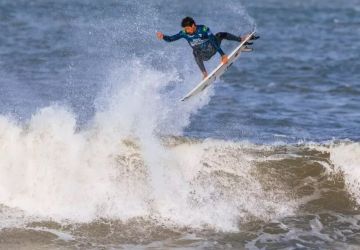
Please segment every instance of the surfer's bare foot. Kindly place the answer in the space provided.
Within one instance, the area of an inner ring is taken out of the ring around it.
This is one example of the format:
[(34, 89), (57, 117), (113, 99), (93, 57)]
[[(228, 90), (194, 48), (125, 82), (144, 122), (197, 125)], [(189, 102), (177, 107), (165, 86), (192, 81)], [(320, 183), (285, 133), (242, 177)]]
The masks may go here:
[(239, 36), (241, 40), (240, 42), (244, 41), (248, 36), (250, 34), (246, 34), (242, 36)]

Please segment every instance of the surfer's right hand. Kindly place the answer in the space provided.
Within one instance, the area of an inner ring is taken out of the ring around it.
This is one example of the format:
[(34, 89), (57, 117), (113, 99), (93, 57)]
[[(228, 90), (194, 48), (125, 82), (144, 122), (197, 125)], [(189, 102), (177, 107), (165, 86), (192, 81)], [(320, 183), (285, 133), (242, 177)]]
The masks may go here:
[(203, 73), (203, 79), (205, 79), (208, 75), (208, 73), (206, 71), (201, 73)]
[(228, 63), (228, 56), (227, 55), (223, 55), (221, 59), (222, 63), (224, 64)]
[(162, 32), (157, 32), (156, 34), (158, 39), (161, 40), (163, 39), (164, 35)]

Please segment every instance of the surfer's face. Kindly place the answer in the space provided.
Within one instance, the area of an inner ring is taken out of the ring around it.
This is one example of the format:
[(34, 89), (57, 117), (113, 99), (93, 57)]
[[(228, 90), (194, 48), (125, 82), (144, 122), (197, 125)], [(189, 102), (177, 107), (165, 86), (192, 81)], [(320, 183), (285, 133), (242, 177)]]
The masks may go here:
[(192, 26), (188, 26), (184, 27), (185, 32), (188, 34), (192, 34), (196, 32), (196, 26), (194, 23)]

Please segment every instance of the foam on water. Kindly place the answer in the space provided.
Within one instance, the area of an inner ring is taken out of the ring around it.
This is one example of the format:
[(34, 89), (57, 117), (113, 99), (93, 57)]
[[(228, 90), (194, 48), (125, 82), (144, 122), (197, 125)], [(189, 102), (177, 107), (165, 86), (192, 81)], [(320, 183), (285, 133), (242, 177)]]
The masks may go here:
[(360, 204), (360, 143), (347, 141), (339, 143), (332, 143), (329, 147), (324, 149), (330, 154), (330, 159), (334, 166), (334, 170), (343, 174), (346, 186), (348, 190), (355, 198), (358, 204)]
[[(242, 34), (251, 30), (257, 25), (237, 0), (219, 1), (176, 1), (169, 6), (168, 1), (158, 0), (145, 4), (141, 1), (60, 1), (49, 4), (43, 1), (3, 1), (0, 10), (3, 15), (1, 43), (1, 112), (0, 123), (0, 230), (5, 243), (32, 242), (38, 235), (39, 247), (47, 240), (52, 247), (121, 247), (135, 247), (139, 244), (155, 247), (242, 248), (295, 248), (318, 247), (342, 249), (358, 242), (359, 222), (355, 200), (360, 204), (359, 167), (360, 146), (358, 142), (344, 141), (312, 144), (313, 150), (308, 150), (307, 140), (323, 141), (333, 137), (357, 140), (356, 129), (358, 125), (356, 43), (351, 43), (354, 39), (358, 22), (352, 3), (336, 3), (329, 9), (326, 1), (311, 2), (304, 4), (283, 1), (246, 3), (259, 22), (261, 39), (254, 44), (255, 52), (231, 68), (221, 81), (186, 103), (177, 101), (200, 80), (201, 76), (191, 54), (191, 50), (184, 40), (169, 44), (156, 40), (155, 31), (171, 35), (179, 31), (181, 18), (192, 15), (198, 23), (208, 25), (214, 33), (221, 31)], [(347, 37), (343, 42), (348, 50), (341, 50), (333, 37)], [(217, 54), (206, 66), (209, 71), (218, 64), (220, 58)], [(227, 54), (235, 43), (225, 42), (221, 45)], [(198, 137), (222, 138), (224, 140), (187, 138), (183, 134)], [(272, 40), (267, 38), (285, 34), (288, 39)], [(289, 144), (303, 138), (300, 145)], [(260, 142), (256, 145), (243, 139)], [(201, 113), (191, 119), (202, 108)], [(211, 100), (216, 89), (217, 95)]]
[(23, 210), (29, 215), (45, 219), (50, 218), (58, 221), (67, 220), (79, 222), (88, 222), (98, 218), (118, 219), (125, 220), (136, 217), (148, 217), (178, 226), (205, 227), (227, 230), (235, 230), (240, 220), (252, 216), (263, 219), (292, 214), (296, 205), (284, 195), (274, 194), (263, 189), (260, 183), (252, 173), (252, 156), (242, 152), (246, 144), (210, 140), (200, 143), (186, 143), (175, 146), (165, 146), (158, 135), (180, 133), (189, 122), (190, 115), (208, 102), (210, 92), (205, 92), (202, 98), (197, 99), (184, 105), (171, 99), (172, 93), (161, 92), (169, 85), (169, 78), (174, 79), (173, 72), (162, 72), (145, 66), (135, 58), (129, 65), (117, 68), (109, 77), (109, 83), (98, 102), (98, 110), (93, 120), (83, 129), (77, 132), (75, 115), (65, 107), (56, 105), (41, 109), (24, 125), (16, 123), (4, 116), (0, 116), (0, 183), (0, 203), (6, 206)]
[[(169, 148), (162, 145), (156, 137), (141, 137), (141, 139), (123, 139), (118, 129), (100, 128), (100, 124), (81, 132), (75, 132), (75, 119), (71, 113), (60, 107), (53, 106), (39, 111), (30, 121), (28, 127), (23, 128), (2, 117), (1, 122), (1, 177), (0, 202), (7, 206), (20, 209), (30, 215), (59, 220), (71, 220), (79, 222), (86, 222), (99, 218), (120, 219), (124, 220), (136, 217), (153, 217), (180, 225), (196, 227), (208, 226), (228, 230), (236, 228), (239, 219), (251, 216), (266, 219), (291, 213), (292, 206), (285, 197), (280, 198), (262, 190), (260, 183), (251, 173), (251, 161), (242, 150), (242, 144), (217, 141), (208, 141), (198, 144), (182, 144)], [(258, 199), (263, 200), (259, 205)]]
[[(202, 97), (183, 105), (175, 100), (182, 85), (171, 86), (178, 76), (177, 71), (160, 71), (145, 65), (135, 57), (127, 65), (114, 67), (106, 81), (104, 90), (97, 101), (97, 111), (93, 119), (81, 130), (77, 130), (75, 113), (63, 106), (54, 105), (41, 109), (25, 124), (19, 124), (4, 116), (0, 116), (0, 145), (2, 149), (0, 153), (0, 203), (8, 207), (20, 209), (28, 216), (36, 216), (40, 219), (68, 220), (78, 222), (89, 222), (99, 218), (126, 220), (137, 217), (150, 218), (175, 226), (189, 226), (195, 228), (211, 228), (223, 230), (237, 230), (239, 221), (255, 218), (263, 220), (270, 220), (294, 214), (298, 206), (307, 201), (301, 200), (293, 200), (284, 193), (265, 190), (254, 172), (254, 163), (283, 157), (282, 155), (272, 156), (266, 159), (252, 155), (248, 149), (254, 149), (264, 152), (271, 150), (272, 146), (257, 146), (249, 143), (211, 140), (177, 143), (171, 146), (163, 143), (161, 136), (179, 134), (188, 125), (191, 114), (208, 102), (212, 91), (205, 92)], [(330, 159), (340, 169), (345, 172), (348, 185), (354, 194), (358, 194), (356, 186), (356, 171), (359, 145), (355, 143), (345, 143), (319, 148), (330, 152)]]

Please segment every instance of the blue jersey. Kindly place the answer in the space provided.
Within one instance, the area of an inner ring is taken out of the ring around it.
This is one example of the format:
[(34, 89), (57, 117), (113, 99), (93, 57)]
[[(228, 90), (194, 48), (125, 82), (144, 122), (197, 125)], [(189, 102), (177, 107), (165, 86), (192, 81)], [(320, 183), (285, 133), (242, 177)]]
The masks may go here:
[(180, 31), (179, 33), (172, 36), (170, 36), (164, 35), (163, 39), (168, 42), (170, 42), (178, 40), (182, 38), (186, 39), (189, 44), (194, 50), (201, 51), (209, 50), (211, 47), (215, 49), (220, 55), (224, 55), (225, 54), (222, 50), (217, 42), (215, 37), (212, 33), (209, 28), (204, 25), (196, 25), (197, 29), (195, 33), (193, 34), (188, 34), (184, 31)]

